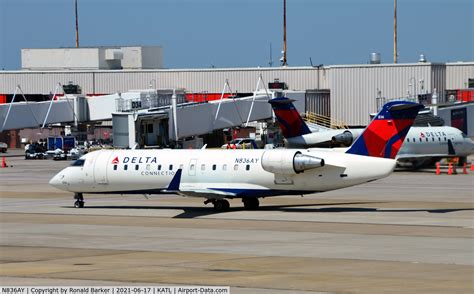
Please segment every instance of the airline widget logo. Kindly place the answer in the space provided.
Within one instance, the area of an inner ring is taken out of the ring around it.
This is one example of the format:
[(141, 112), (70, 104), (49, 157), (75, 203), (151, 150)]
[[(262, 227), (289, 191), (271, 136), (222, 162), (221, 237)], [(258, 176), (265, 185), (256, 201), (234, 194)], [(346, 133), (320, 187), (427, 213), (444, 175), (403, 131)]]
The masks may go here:
[(114, 164), (118, 164), (119, 163), (119, 159), (118, 156), (114, 158), (111, 163)]

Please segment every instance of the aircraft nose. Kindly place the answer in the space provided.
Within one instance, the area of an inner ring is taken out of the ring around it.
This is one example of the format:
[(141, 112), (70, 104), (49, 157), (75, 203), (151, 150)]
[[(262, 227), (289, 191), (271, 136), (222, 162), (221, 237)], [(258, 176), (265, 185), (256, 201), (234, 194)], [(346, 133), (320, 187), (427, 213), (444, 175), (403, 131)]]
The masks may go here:
[(62, 181), (64, 178), (64, 174), (62, 173), (58, 173), (49, 181), (49, 185), (53, 186), (53, 187), (61, 189), (64, 185), (63, 185)]

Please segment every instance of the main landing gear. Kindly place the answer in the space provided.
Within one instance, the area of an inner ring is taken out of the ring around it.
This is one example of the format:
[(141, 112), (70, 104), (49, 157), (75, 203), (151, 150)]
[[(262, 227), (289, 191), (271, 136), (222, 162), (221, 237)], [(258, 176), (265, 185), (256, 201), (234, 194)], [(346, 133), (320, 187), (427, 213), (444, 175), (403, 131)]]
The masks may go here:
[(203, 203), (206, 204), (211, 203), (214, 205), (214, 209), (218, 212), (221, 212), (228, 211), (230, 207), (230, 205), (228, 201), (224, 199), (208, 199)]
[[(205, 204), (212, 203), (214, 206), (215, 211), (220, 212), (224, 212), (229, 210), (230, 206), (229, 202), (227, 200), (223, 199), (208, 199), (203, 203)], [(255, 210), (259, 208), (259, 201), (257, 197), (244, 197), (242, 199), (245, 209), (250, 210)]]
[(259, 201), (257, 197), (246, 197), (241, 199), (244, 205), (245, 209), (250, 210), (255, 210), (259, 208)]
[(75, 193), (73, 198), (77, 200), (74, 203), (74, 207), (77, 208), (83, 208), (84, 206), (84, 201), (83, 194), (81, 193)]

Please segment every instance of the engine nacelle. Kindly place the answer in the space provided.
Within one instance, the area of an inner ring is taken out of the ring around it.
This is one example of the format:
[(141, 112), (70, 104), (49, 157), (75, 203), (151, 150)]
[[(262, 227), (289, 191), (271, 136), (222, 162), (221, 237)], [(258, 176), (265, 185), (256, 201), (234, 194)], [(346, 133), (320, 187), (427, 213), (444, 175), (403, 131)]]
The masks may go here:
[(262, 166), (264, 170), (272, 173), (279, 174), (297, 174), (305, 171), (306, 170), (312, 169), (325, 166), (324, 159), (319, 158), (308, 155), (303, 154), (299, 151), (294, 151), (286, 149), (280, 150), (269, 150), (263, 153), (261, 161)]
[(348, 147), (349, 146), (351, 145), (354, 139), (353, 133), (347, 130), (342, 133), (334, 136), (332, 137), (332, 141), (336, 143), (342, 144)]

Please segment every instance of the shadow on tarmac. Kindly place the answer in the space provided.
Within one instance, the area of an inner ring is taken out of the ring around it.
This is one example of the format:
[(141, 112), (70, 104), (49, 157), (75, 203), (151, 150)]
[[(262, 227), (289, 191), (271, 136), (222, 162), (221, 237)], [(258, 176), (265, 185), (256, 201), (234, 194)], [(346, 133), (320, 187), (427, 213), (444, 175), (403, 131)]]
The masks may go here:
[[(431, 209), (395, 209), (359, 207), (339, 207), (339, 205), (354, 205), (369, 204), (388, 203), (386, 202), (347, 202), (343, 203), (328, 203), (310, 204), (276, 205), (269, 205), (261, 206), (257, 211), (274, 211), (287, 212), (310, 213), (329, 213), (352, 212), (374, 212), (397, 213), (417, 212), (440, 213), (448, 213), (462, 211), (474, 211), (474, 208)], [(136, 209), (141, 210), (183, 210), (183, 212), (173, 217), (174, 218), (194, 218), (209, 215), (227, 213), (225, 212), (215, 212), (212, 206), (204, 207), (163, 206), (136, 206), (132, 205), (120, 206), (86, 206), (87, 207), (80, 209), (123, 209), (132, 210)], [(245, 211), (245, 207), (231, 207), (227, 212)], [(319, 208), (315, 206), (326, 206)], [(68, 206), (62, 208), (72, 208)]]

